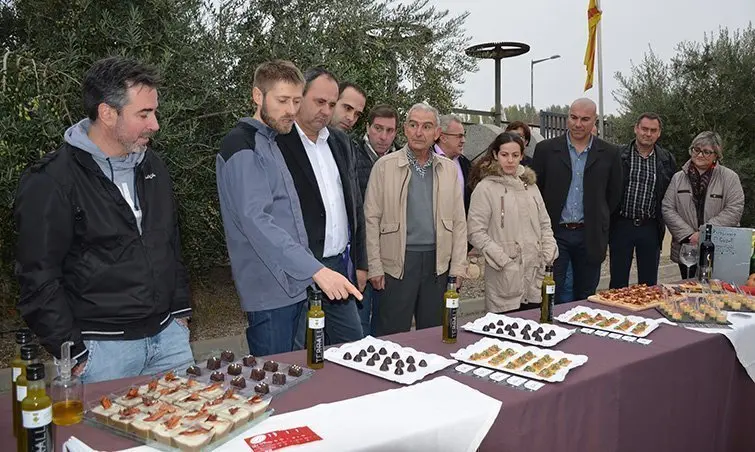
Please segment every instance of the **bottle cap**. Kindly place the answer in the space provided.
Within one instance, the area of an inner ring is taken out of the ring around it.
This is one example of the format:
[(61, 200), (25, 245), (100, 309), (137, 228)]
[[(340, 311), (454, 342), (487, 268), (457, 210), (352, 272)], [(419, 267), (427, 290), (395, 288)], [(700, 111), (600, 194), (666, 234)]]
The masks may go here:
[(45, 376), (45, 365), (41, 363), (29, 364), (26, 369), (26, 373), (27, 381), (37, 381), (44, 380)]
[(553, 270), (553, 265), (546, 265), (545, 267), (545, 271), (548, 272), (552, 272)]
[(34, 345), (23, 345), (20, 349), (20, 355), (22, 360), (29, 361), (37, 358), (37, 347)]
[(322, 297), (322, 292), (316, 284), (312, 284), (308, 289), (310, 297), (316, 299), (321, 299)]
[(448, 283), (456, 283), (456, 276), (448, 276), (448, 280), (447, 278)]
[(22, 345), (30, 343), (33, 339), (33, 335), (30, 329), (26, 328), (22, 328), (17, 330), (15, 336), (15, 340), (17, 344)]

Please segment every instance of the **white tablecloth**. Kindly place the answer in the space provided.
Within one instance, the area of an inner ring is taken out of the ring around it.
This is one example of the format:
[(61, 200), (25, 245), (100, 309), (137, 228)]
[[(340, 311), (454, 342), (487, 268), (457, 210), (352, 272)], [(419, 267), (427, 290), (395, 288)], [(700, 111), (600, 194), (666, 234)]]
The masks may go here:
[(736, 353), (738, 359), (745, 369), (752, 380), (755, 382), (755, 314), (730, 312), (727, 317), (729, 322), (731, 322), (731, 329), (715, 328), (698, 328), (690, 327), (689, 329), (706, 333), (711, 333), (722, 334), (727, 337), (732, 344)]
[(244, 438), (283, 429), (307, 426), (320, 436), (322, 440), (293, 447), (297, 452), (326, 451), (424, 451), (473, 452), (477, 449), (494, 422), (501, 408), (501, 402), (450, 378), (442, 376), (437, 378), (408, 387), (384, 391), (334, 403), (318, 405), (307, 409), (273, 416), (217, 449), (218, 452), (249, 451)]

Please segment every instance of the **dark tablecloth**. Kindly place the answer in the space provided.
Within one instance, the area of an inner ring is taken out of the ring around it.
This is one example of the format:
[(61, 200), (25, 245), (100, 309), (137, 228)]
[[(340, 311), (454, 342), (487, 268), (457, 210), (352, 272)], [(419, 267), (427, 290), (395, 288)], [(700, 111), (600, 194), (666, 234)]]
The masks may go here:
[[(448, 375), (503, 402), (502, 411), (480, 447), (485, 451), (539, 452), (543, 451), (608, 452), (691, 451), (698, 452), (732, 451), (755, 452), (755, 429), (752, 425), (755, 408), (755, 386), (737, 360), (732, 346), (723, 335), (701, 333), (663, 324), (648, 337), (654, 341), (647, 346), (577, 333), (554, 348), (567, 352), (587, 355), (590, 359), (585, 365), (570, 372), (563, 383), (549, 384), (537, 392), (528, 392), (498, 385), (472, 376), (460, 375), (448, 369), (435, 375)], [(311, 379), (274, 399), (272, 406), (281, 413), (397, 387), (397, 384), (327, 362)], [(458, 349), (479, 340), (481, 336), (460, 331), (458, 344), (442, 344), (440, 328), (396, 334), (386, 338), (405, 346), (446, 356)], [(132, 442), (85, 425), (56, 429), (56, 441), (59, 445), (72, 434), (96, 448), (110, 450), (134, 446)], [(100, 396), (147, 378), (142, 377), (88, 385), (85, 390), (87, 400), (97, 400)], [(305, 364), (304, 351), (273, 356), (279, 362)], [(11, 438), (10, 409), (0, 412), (0, 435)], [(579, 304), (600, 307), (585, 301), (556, 307), (557, 314)], [(522, 312), (518, 316), (533, 318), (537, 312)], [(0, 401), (0, 406), (9, 406), (6, 395)], [(653, 311), (644, 311), (642, 315), (658, 317)]]

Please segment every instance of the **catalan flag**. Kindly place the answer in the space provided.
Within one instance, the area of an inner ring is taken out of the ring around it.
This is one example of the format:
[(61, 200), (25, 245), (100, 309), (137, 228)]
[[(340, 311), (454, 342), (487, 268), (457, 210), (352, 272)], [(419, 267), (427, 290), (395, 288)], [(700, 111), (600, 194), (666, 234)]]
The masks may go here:
[(598, 26), (602, 16), (602, 12), (598, 9), (597, 0), (589, 0), (587, 15), (588, 17), (588, 38), (586, 51), (584, 59), (584, 63), (587, 71), (587, 75), (584, 90), (586, 91), (593, 87), (593, 80), (595, 63), (596, 47), (596, 37)]

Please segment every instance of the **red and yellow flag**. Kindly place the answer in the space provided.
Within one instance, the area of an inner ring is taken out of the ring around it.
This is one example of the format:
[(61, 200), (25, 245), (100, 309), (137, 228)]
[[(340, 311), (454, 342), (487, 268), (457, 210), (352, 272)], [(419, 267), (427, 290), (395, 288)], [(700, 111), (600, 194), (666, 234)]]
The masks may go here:
[(587, 71), (587, 74), (584, 91), (588, 91), (593, 85), (593, 79), (595, 63), (596, 37), (598, 26), (602, 16), (602, 12), (598, 9), (597, 0), (589, 0), (587, 13), (588, 19), (588, 38), (586, 51), (584, 59), (584, 63)]

